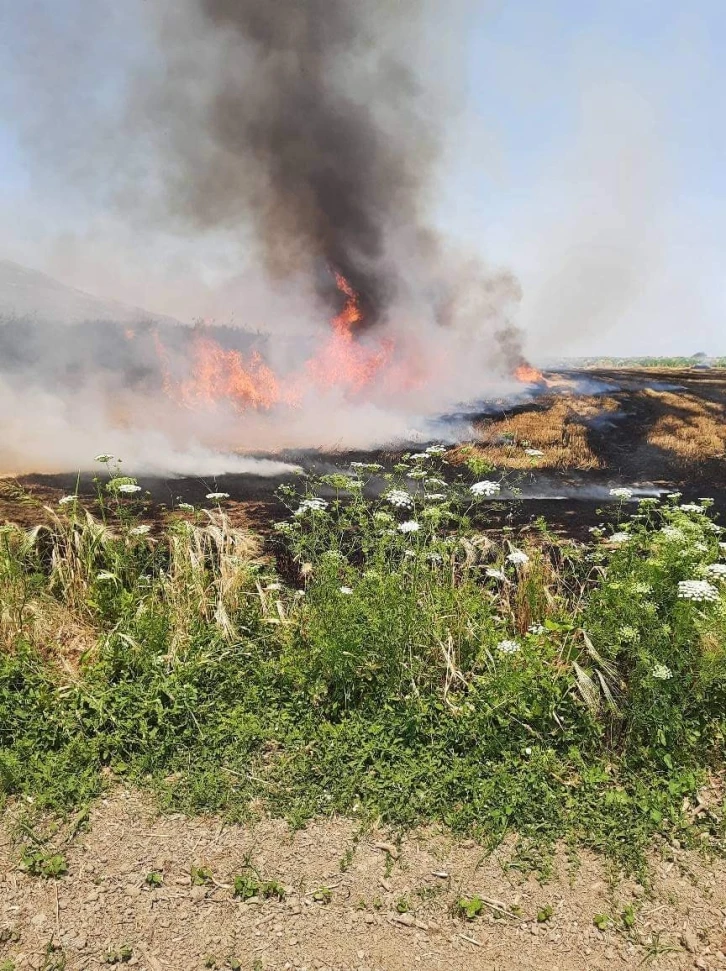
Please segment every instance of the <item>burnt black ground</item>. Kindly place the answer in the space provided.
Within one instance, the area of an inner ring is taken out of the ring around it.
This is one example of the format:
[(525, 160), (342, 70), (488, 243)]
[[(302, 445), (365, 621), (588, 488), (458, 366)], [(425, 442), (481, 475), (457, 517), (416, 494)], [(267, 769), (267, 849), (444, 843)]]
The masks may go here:
[[(662, 416), (678, 410), (643, 392), (647, 389), (688, 392), (716, 407), (726, 423), (726, 372), (720, 370), (617, 370), (559, 371), (560, 376), (577, 381), (587, 394), (602, 392), (619, 401), (620, 413), (590, 422), (587, 441), (604, 468), (588, 471), (567, 469), (507, 474), (507, 480), (520, 494), (503, 491), (502, 498), (486, 504), (484, 521), (496, 529), (503, 526), (526, 527), (541, 517), (557, 530), (576, 538), (586, 538), (588, 528), (610, 518), (617, 508), (608, 495), (610, 487), (623, 485), (635, 488), (643, 496), (678, 490), (689, 500), (709, 496), (715, 499), (717, 514), (726, 519), (726, 460), (720, 455), (686, 467), (671, 454), (648, 443), (648, 433)], [(275, 494), (281, 483), (296, 481), (296, 475), (270, 479), (245, 473), (206, 478), (138, 476), (140, 486), (151, 495), (148, 515), (155, 520), (180, 501), (203, 505), (208, 492), (218, 491), (230, 493), (229, 507), (236, 517), (260, 528), (285, 515), (285, 508)], [(78, 490), (91, 501), (95, 496), (94, 471), (78, 475), (77, 471), (53, 475), (27, 474), (16, 479), (24, 498), (16, 488), (0, 490), (0, 520), (28, 523), (38, 520), (43, 503), (55, 503), (60, 495)], [(401, 447), (394, 451), (377, 450), (348, 452), (288, 451), (268, 456), (302, 466), (307, 472), (348, 471), (351, 461), (378, 462), (389, 468), (404, 451)], [(536, 397), (506, 410), (536, 410), (542, 406)], [(451, 465), (444, 474), (453, 479), (466, 470)], [(473, 422), (478, 416), (474, 409), (469, 416)], [(414, 447), (418, 451), (424, 446), (419, 441)], [(493, 414), (489, 404), (485, 414)]]

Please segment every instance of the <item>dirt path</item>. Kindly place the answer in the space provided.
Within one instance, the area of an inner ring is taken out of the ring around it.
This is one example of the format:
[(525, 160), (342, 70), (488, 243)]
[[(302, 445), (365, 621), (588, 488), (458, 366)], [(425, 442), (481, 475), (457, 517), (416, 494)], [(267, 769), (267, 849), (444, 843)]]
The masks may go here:
[[(27, 875), (18, 868), (18, 847), (4, 826), (0, 857), (0, 960), (11, 957), (15, 967), (56, 971), (107, 967), (114, 958), (148, 971), (235, 967), (253, 971), (344, 969), (447, 971), (494, 969), (512, 971), (574, 971), (649, 967), (718, 969), (726, 964), (726, 863), (706, 863), (696, 853), (669, 849), (670, 859), (653, 862), (653, 884), (648, 890), (613, 875), (608, 864), (587, 855), (576, 860), (560, 855), (551, 878), (543, 884), (511, 867), (511, 849), (486, 857), (478, 846), (432, 832), (408, 837), (391, 855), (375, 844), (387, 841), (383, 834), (366, 834), (357, 841), (355, 825), (343, 820), (319, 822), (292, 834), (284, 823), (269, 820), (251, 827), (226, 826), (214, 818), (196, 819), (158, 815), (140, 794), (121, 792), (95, 806), (87, 828), (63, 850), (69, 873), (57, 881)], [(234, 898), (231, 884), (250, 861), (264, 879), (279, 881), (288, 891), (285, 901), (259, 899), (243, 902)], [(452, 916), (452, 907), (461, 896), (486, 896), (485, 914), (469, 922)], [(211, 883), (192, 885), (191, 867), (204, 868)], [(600, 931), (592, 924), (596, 914), (614, 915), (610, 928)], [(152, 889), (145, 880), (152, 871), (163, 875), (163, 885)], [(537, 912), (552, 907), (552, 917), (538, 924)], [(626, 931), (621, 914), (633, 914), (634, 926)]]

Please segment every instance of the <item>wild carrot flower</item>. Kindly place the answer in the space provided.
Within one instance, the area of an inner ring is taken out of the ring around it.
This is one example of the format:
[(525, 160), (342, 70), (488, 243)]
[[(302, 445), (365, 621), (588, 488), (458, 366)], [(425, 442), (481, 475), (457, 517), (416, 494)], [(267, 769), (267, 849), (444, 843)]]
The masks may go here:
[(705, 572), (710, 576), (717, 579), (726, 579), (726, 564), (720, 563), (715, 563), (707, 566)]
[(353, 594), (353, 589), (347, 586), (341, 586), (339, 589), (340, 594), (349, 595)]
[(627, 542), (631, 539), (631, 535), (626, 532), (617, 532), (606, 538), (606, 542), (617, 544), (621, 544)]
[(111, 453), (102, 453), (98, 455), (93, 459), (97, 462), (105, 464), (109, 463), (114, 457)]
[(447, 447), (441, 444), (435, 444), (428, 447), (426, 451), (429, 455), (433, 455), (445, 453), (447, 451)]
[(385, 499), (393, 506), (401, 508), (407, 508), (413, 506), (413, 500), (410, 494), (404, 490), (392, 489), (385, 495)]
[(410, 520), (402, 523), (398, 526), (398, 530), (404, 534), (416, 532), (420, 530), (420, 524), (416, 521)]
[(705, 511), (704, 507), (695, 503), (684, 503), (679, 507), (681, 511), (689, 513), (702, 513)]
[(506, 575), (503, 570), (494, 568), (487, 568), (485, 572), (487, 577), (501, 581), (506, 580)]
[(517, 641), (509, 639), (504, 639), (497, 644), (497, 649), (504, 654), (513, 654), (519, 652), (520, 646)]
[(610, 495), (616, 498), (625, 499), (630, 499), (633, 495), (633, 490), (629, 488), (625, 487), (610, 488)]
[(313, 497), (301, 501), (299, 508), (295, 511), (295, 515), (299, 516), (303, 515), (307, 512), (324, 512), (328, 505), (327, 500), (317, 497)]
[(74, 495), (67, 495), (58, 500), (58, 504), (61, 506), (70, 505), (68, 504), (74, 503), (78, 500), (78, 496)]
[(652, 674), (653, 678), (659, 680), (668, 680), (672, 678), (673, 674), (670, 668), (663, 664), (658, 663), (653, 667)]
[(710, 582), (703, 580), (686, 580), (678, 582), (678, 597), (697, 602), (711, 602), (719, 600), (718, 590)]
[(517, 549), (513, 549), (506, 557), (507, 561), (516, 566), (523, 565), (529, 562), (530, 558), (524, 551)]
[(178, 509), (186, 511), (194, 511), (195, 507), (191, 504), (186, 502), (180, 502), (177, 506)]
[(124, 483), (116, 487), (117, 491), (124, 494), (133, 494), (137, 493), (141, 491), (141, 487), (135, 484), (129, 483)]
[(206, 495), (206, 499), (215, 501), (219, 501), (224, 500), (230, 498), (229, 494), (225, 492), (212, 492)]
[(470, 486), (470, 491), (475, 497), (488, 496), (492, 496), (498, 494), (501, 490), (500, 484), (489, 480), (483, 480)]

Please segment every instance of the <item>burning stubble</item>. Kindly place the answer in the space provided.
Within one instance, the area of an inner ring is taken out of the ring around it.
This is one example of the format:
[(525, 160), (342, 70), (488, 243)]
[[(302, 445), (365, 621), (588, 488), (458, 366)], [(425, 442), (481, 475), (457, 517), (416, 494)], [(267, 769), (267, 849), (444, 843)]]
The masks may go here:
[[(153, 26), (156, 48), (152, 64), (128, 79), (125, 113), (113, 143), (115, 154), (99, 167), (110, 211), (145, 234), (174, 232), (192, 239), (226, 237), (258, 258), (273, 288), (306, 294), (303, 317), (320, 319), (316, 345), (278, 367), (275, 340), (284, 345), (295, 321), (284, 318), (264, 322), (273, 339), (263, 357), (225, 349), (204, 334), (178, 353), (162, 341), (155, 344), (156, 363), (165, 373), (154, 395), (145, 390), (145, 407), (136, 407), (138, 396), (123, 412), (155, 430), (170, 425), (175, 443), (188, 427), (200, 441), (217, 443), (223, 428), (231, 447), (314, 444), (333, 435), (339, 444), (379, 444), (406, 433), (415, 421), (468, 396), (482, 397), (491, 378), (510, 375), (521, 359), (519, 333), (509, 317), (520, 296), (516, 281), (507, 272), (492, 272), (471, 255), (461, 255), (431, 227), (430, 215), (446, 121), (440, 94), (450, 68), (423, 69), (438, 53), (423, 43), (433, 14), (446, 34), (448, 4), (406, 0), (391, 5), (379, 0), (279, 0), (263, 3), (251, 0), (149, 0), (145, 14)], [(111, 415), (120, 380), (109, 380), (110, 363), (87, 386), (97, 414)], [(138, 340), (126, 353), (142, 356)]]

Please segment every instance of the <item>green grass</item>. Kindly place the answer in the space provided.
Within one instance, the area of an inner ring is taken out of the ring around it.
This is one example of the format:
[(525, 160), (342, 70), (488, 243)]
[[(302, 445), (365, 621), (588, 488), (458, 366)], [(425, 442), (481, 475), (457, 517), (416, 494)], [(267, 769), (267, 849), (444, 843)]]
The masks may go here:
[[(689, 840), (704, 828), (715, 846), (722, 838), (719, 810), (691, 819), (686, 808), (710, 773), (722, 769), (726, 703), (726, 605), (722, 581), (708, 567), (725, 559), (719, 529), (702, 510), (682, 509), (676, 496), (661, 504), (648, 500), (616, 528), (630, 537), (617, 545), (596, 534), (589, 545), (560, 542), (542, 528), (520, 550), (507, 535), (496, 542), (486, 534), (485, 508), (463, 481), (448, 486), (436, 481), (440, 456), (410, 457), (388, 476), (388, 489), (411, 488), (406, 507), (367, 497), (356, 481), (372, 469), (300, 485), (303, 500), (325, 491), (327, 505), (304, 503), (294, 489), (283, 490), (292, 514), (278, 525), (266, 555), (258, 538), (232, 527), (221, 508), (183, 512), (158, 535), (137, 530), (140, 500), (110, 487), (107, 522), (95, 522), (75, 503), (66, 503), (48, 527), (30, 532), (7, 526), (0, 533), (0, 788), (6, 797), (32, 797), (35, 808), (64, 813), (98, 795), (113, 777), (155, 788), (163, 804), (189, 812), (216, 811), (238, 820), (263, 810), (286, 817), (296, 826), (319, 814), (342, 813), (400, 828), (435, 820), (494, 845), (510, 832), (544, 847), (563, 837), (637, 864), (655, 834)], [(714, 601), (694, 602), (679, 598), (679, 581), (708, 578), (719, 593)], [(420, 528), (404, 533), (398, 527), (408, 520)]]

